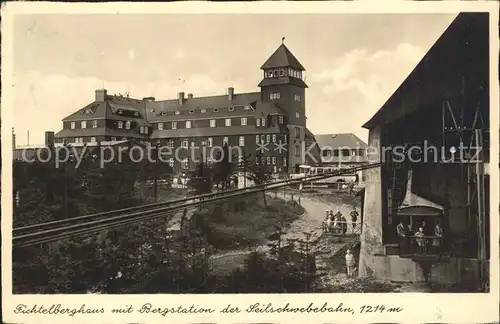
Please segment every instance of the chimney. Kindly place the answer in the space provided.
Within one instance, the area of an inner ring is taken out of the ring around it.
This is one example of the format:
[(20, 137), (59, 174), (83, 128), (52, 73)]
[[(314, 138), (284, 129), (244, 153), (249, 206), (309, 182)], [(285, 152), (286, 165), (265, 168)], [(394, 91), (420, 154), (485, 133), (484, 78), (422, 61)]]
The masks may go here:
[(188, 99), (192, 99), (193, 98), (193, 94), (191, 93), (188, 94)]
[(228, 90), (228, 100), (233, 100), (234, 94), (234, 89), (233, 87), (229, 87)]
[(98, 102), (104, 102), (106, 99), (107, 94), (107, 90), (105, 89), (99, 89), (95, 91), (95, 101)]
[(144, 101), (150, 102), (155, 101), (155, 97), (144, 97), (143, 100)]
[(185, 99), (184, 94), (184, 92), (179, 92), (178, 95), (179, 104), (181, 105), (183, 104)]
[(46, 131), (45, 134), (45, 146), (50, 147), (50, 146), (54, 146), (55, 140), (55, 133), (52, 131)]

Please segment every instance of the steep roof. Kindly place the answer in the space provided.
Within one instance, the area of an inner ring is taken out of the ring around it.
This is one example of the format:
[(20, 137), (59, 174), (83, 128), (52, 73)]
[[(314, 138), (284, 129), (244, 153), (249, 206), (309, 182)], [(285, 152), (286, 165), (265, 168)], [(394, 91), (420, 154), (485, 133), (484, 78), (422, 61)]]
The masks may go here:
[(266, 69), (282, 67), (291, 67), (298, 70), (305, 71), (305, 69), (297, 59), (285, 45), (281, 44), (278, 48), (269, 58), (262, 66), (261, 69)]
[[(462, 77), (465, 81), (464, 98), (468, 97), (478, 101), (487, 102), (489, 96), (488, 92), (489, 86), (489, 64), (483, 62), (489, 62), (489, 13), (468, 12), (459, 14), (452, 22), (409, 75), (371, 119), (362, 126), (369, 129), (392, 122), (420, 109), (427, 108), (441, 109), (443, 99), (454, 100), (462, 104)], [(488, 120), (489, 111), (486, 104), (482, 112), (484, 120)]]
[(353, 133), (342, 133), (338, 134), (325, 134), (315, 135), (316, 142), (317, 142), (320, 148), (325, 148), (327, 147), (332, 149), (343, 148), (353, 148), (351, 149), (360, 148), (366, 148), (367, 144)]

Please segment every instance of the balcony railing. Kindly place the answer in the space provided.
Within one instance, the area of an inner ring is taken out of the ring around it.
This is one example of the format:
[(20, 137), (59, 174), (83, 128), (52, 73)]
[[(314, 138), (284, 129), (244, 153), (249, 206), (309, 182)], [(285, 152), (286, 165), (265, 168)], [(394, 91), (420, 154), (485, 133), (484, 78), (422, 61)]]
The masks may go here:
[(443, 237), (435, 236), (408, 236), (404, 237), (400, 237), (399, 251), (400, 256), (405, 257), (440, 257), (449, 254), (449, 249), (447, 249), (444, 242)]

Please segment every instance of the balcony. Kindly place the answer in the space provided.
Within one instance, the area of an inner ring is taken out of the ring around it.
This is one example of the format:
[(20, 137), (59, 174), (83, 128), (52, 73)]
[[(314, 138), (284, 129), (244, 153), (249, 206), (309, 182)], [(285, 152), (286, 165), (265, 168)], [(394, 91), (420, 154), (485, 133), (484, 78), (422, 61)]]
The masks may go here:
[(405, 237), (401, 237), (400, 242), (398, 246), (399, 256), (403, 258), (410, 258), (415, 261), (421, 261), (440, 262), (447, 261), (451, 255), (450, 249), (446, 245), (442, 237), (434, 236), (409, 236)]

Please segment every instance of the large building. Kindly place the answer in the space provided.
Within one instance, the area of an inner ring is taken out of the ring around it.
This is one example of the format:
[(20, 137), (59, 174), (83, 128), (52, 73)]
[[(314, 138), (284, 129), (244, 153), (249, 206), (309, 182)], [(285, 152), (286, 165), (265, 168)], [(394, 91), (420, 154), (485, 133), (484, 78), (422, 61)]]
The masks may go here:
[[(259, 84), (260, 91), (248, 93), (240, 93), (230, 87), (224, 95), (205, 97), (197, 97), (189, 93), (179, 92), (177, 99), (157, 100), (152, 97), (133, 99), (126, 96), (109, 95), (105, 89), (96, 90), (94, 101), (63, 119), (63, 129), (56, 134), (56, 142), (60, 143), (66, 141), (77, 144), (134, 139), (178, 150), (177, 156), (165, 157), (177, 173), (192, 170), (197, 161), (201, 161), (201, 151), (205, 150), (209, 152), (204, 158), (209, 164), (216, 151), (209, 148), (222, 146), (225, 142), (231, 147), (240, 147), (242, 154), (259, 163), (266, 163), (276, 173), (292, 173), (300, 164), (311, 163), (303, 153), (314, 141), (314, 137), (307, 128), (306, 120), (305, 91), (307, 87), (302, 74), (306, 70), (285, 45), (281, 45), (261, 67), (263, 77)], [(194, 151), (194, 157), (188, 149), (194, 146), (200, 148)]]
[[(332, 166), (337, 168), (361, 166), (362, 165), (368, 163), (367, 154), (367, 144), (353, 133), (340, 133), (338, 134), (325, 134), (315, 135), (315, 139), (320, 151), (320, 162), (322, 166)], [(359, 181), (363, 180), (363, 171), (357, 171)]]
[[(376, 114), (363, 126), (369, 130), (369, 146), (378, 150), (370, 150), (370, 162), (384, 162), (383, 166), (367, 170), (364, 197), (364, 217), (360, 256), (359, 272), (361, 276), (370, 276), (397, 281), (431, 281), (445, 284), (486, 283), (487, 279), (489, 252), (489, 80), (489, 18), (487, 13), (461, 13), (451, 24), (406, 79)], [(388, 148), (401, 148), (403, 159)], [(421, 229), (427, 238), (420, 238), (413, 235)], [(399, 221), (404, 221), (403, 237), (398, 228)], [(437, 223), (442, 227), (436, 230)]]

